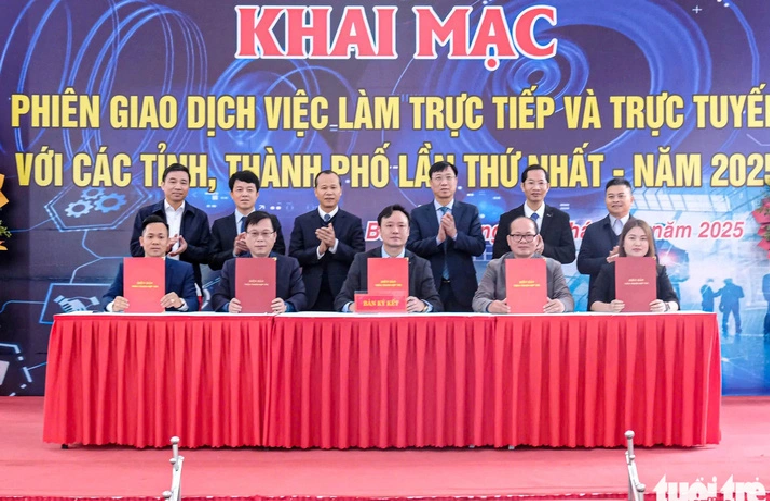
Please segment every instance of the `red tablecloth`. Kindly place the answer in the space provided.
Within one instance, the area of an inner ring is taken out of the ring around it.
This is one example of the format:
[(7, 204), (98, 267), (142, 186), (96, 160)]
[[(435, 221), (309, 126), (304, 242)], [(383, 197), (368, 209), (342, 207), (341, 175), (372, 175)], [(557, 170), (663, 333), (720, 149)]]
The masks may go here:
[(324, 316), (241, 317), (226, 315), (195, 315), (146, 317), (107, 315), (58, 316), (54, 321), (48, 356), (44, 433), (46, 442), (164, 446), (172, 435), (180, 436), (182, 446), (378, 447), (490, 445), (607, 446), (625, 445), (623, 432), (634, 429), (637, 445), (698, 445), (719, 442), (720, 369), (719, 338), (715, 314), (680, 313), (661, 316), (641, 315), (467, 316), (421, 315), (402, 317)]
[(49, 345), (44, 408), (44, 441), (53, 443), (114, 444), (161, 447), (168, 445), (171, 436), (178, 435), (183, 446), (259, 445), (261, 441), (266, 394), (269, 339), (272, 331), (272, 317), (249, 317), (247, 321), (233, 316), (196, 316), (62, 315), (55, 318)]

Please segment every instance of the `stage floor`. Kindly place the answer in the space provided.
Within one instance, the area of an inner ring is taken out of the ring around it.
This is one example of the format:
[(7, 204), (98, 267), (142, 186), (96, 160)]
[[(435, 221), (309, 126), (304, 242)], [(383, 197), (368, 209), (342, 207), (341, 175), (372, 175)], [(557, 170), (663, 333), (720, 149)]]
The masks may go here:
[[(568, 496), (600, 494), (625, 496), (627, 491), (624, 449), (565, 449), (519, 448), (515, 450), (473, 449), (351, 450), (347, 451), (244, 449), (204, 449), (182, 450), (184, 461), (182, 488), (183, 496), (348, 496), (359, 497), (521, 495)], [(157, 496), (171, 487), (170, 449), (139, 450), (122, 447), (73, 447), (65, 450), (55, 445), (42, 443), (43, 401), (42, 397), (0, 397), (0, 500), (6, 496)], [(665, 474), (669, 482), (694, 482), (696, 478), (717, 478), (719, 487), (732, 475), (735, 481), (760, 481), (770, 488), (770, 397), (723, 397), (721, 445), (693, 448), (637, 448), (637, 463), (642, 481), (648, 485), (648, 493)]]

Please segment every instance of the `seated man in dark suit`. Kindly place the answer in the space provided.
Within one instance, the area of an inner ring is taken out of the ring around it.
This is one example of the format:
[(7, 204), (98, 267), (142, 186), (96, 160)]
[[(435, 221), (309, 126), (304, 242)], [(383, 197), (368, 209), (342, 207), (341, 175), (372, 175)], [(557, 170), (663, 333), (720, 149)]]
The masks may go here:
[(493, 259), (500, 258), (510, 250), (507, 241), (507, 231), (512, 221), (520, 217), (529, 217), (535, 221), (542, 239), (535, 252), (545, 257), (551, 258), (564, 264), (570, 263), (575, 260), (575, 245), (570, 223), (569, 215), (565, 212), (545, 204), (544, 199), (550, 186), (547, 173), (544, 168), (537, 164), (532, 164), (521, 173), (521, 188), (526, 197), (526, 202), (522, 205), (501, 215), (493, 245)]
[(404, 207), (397, 205), (392, 205), (382, 210), (378, 216), (378, 222), (380, 229), (383, 245), (366, 252), (356, 254), (348, 275), (335, 302), (335, 309), (346, 312), (355, 310), (354, 302), (355, 292), (368, 289), (367, 272), (368, 258), (399, 258), (404, 257), (408, 258), (409, 288), (407, 302), (407, 312), (437, 312), (443, 309), (434, 282), (430, 262), (414, 254), (406, 249), (406, 244), (409, 234), (409, 215)]
[[(634, 199), (629, 182), (622, 178), (614, 178), (607, 183), (605, 190), (605, 202), (609, 213), (606, 217), (587, 226), (583, 237), (577, 261), (577, 268), (580, 273), (589, 275), (589, 296), (603, 265), (614, 261), (619, 255), (619, 237), (630, 216), (630, 209)], [(588, 303), (589, 311), (592, 305)]]
[(169, 166), (164, 172), (161, 186), (166, 199), (153, 205), (140, 208), (135, 219), (133, 233), (131, 241), (131, 256), (136, 257), (144, 257), (144, 250), (139, 242), (143, 221), (152, 214), (160, 216), (167, 224), (170, 238), (167, 258), (187, 262), (192, 264), (196, 284), (202, 291), (202, 278), (200, 265), (207, 263), (208, 258), (210, 233), (207, 216), (205, 212), (190, 205), (185, 200), (189, 191), (190, 176), (188, 168), (178, 163)]
[[(474, 312), (509, 313), (511, 309), (506, 300), (505, 260), (510, 259), (529, 259), (535, 257), (543, 257), (536, 253), (535, 249), (539, 247), (540, 239), (535, 221), (525, 216), (521, 216), (510, 224), (510, 232), (507, 237), (510, 251), (500, 258), (490, 261), (474, 297)], [(561, 265), (558, 261), (546, 257), (547, 302), (543, 306), (543, 313), (557, 313), (574, 311), (574, 301), (561, 269)]]
[(360, 218), (339, 208), (338, 204), (342, 192), (339, 175), (327, 169), (316, 175), (314, 183), (316, 196), (320, 203), (318, 207), (296, 218), (290, 240), (289, 255), (297, 259), (302, 267), (302, 275), (308, 300), (308, 309), (316, 311), (334, 311), (334, 301), (346, 278), (355, 254), (365, 250), (365, 245), (362, 222)]
[[(192, 264), (169, 259), (165, 259), (165, 281), (166, 293), (161, 300), (161, 305), (168, 311), (196, 311), (200, 308), (196, 292)], [(158, 215), (150, 215), (142, 223), (139, 244), (143, 249), (145, 257), (161, 257), (165, 258), (169, 240), (167, 223)], [(123, 294), (123, 265), (121, 261), (117, 275), (107, 292), (102, 299), (101, 305), (104, 310), (112, 312), (122, 312), (130, 306)]]
[[(255, 211), (256, 202), (259, 196), (260, 182), (256, 174), (251, 171), (237, 171), (231, 175), (229, 181), (230, 195), (235, 205), (235, 212), (214, 221), (212, 229), (212, 236), (209, 260), (209, 267), (213, 270), (221, 270), (226, 261), (248, 253), (245, 241), (245, 221), (247, 216)], [(273, 252), (280, 255), (284, 255), (286, 250), (281, 226), (277, 218), (271, 215), (276, 232), (276, 237)]]
[(276, 261), (276, 297), (272, 302), (272, 308), (275, 313), (299, 311), (306, 308), (306, 297), (299, 264), (295, 258), (289, 257), (272, 252), (276, 237), (275, 229), (271, 215), (263, 211), (255, 211), (248, 215), (245, 222), (246, 235), (245, 240), (249, 255), (226, 261), (221, 272), (219, 283), (216, 287), (212, 300), (212, 306), (215, 311), (238, 313), (242, 310), (241, 301), (235, 297), (235, 267), (236, 259), (248, 259), (252, 257), (273, 257)]
[(457, 189), (457, 168), (449, 162), (441, 161), (433, 164), (429, 171), (434, 198), (433, 202), (414, 209), (411, 214), (411, 225), (407, 248), (417, 255), (430, 261), (435, 283), (438, 284), (438, 292), (445, 311), (472, 311), (473, 294), (478, 286), (473, 258), (483, 255), (487, 244), (481, 230), (477, 207), (454, 199)]

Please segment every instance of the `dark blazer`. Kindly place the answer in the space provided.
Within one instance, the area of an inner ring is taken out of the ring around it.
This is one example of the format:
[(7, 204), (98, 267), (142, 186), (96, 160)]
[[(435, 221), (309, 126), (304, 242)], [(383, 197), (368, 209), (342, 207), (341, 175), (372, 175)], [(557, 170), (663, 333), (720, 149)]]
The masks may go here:
[(486, 247), (486, 242), (482, 233), (477, 206), (455, 200), (451, 211), (458, 231), (455, 241), (449, 237), (439, 246), (435, 240), (439, 230), (437, 212), (433, 202), (414, 209), (411, 213), (410, 235), (406, 247), (418, 256), (430, 261), (433, 274), (434, 284), (440, 284), (446, 260), (452, 293), (459, 304), (471, 310), (474, 293), (478, 285), (473, 257), (482, 255)]
[(340, 209), (330, 221), (334, 229), (338, 242), (337, 252), (333, 254), (327, 250), (322, 259), (318, 261), (316, 249), (321, 242), (315, 235), (315, 231), (326, 224), (320, 216), (317, 208), (297, 217), (290, 237), (289, 256), (296, 258), (302, 268), (302, 276), (306, 290), (308, 308), (312, 308), (316, 302), (322, 281), (324, 270), (327, 274), (330, 290), (333, 297), (337, 296), (347, 276), (356, 253), (365, 251), (365, 244), (362, 221), (359, 217)]
[[(212, 227), (211, 247), (209, 253), (209, 267), (213, 270), (221, 270), (226, 261), (233, 258), (234, 241), (236, 236), (235, 217), (235, 212), (229, 215), (215, 220)], [(276, 232), (276, 240), (272, 251), (279, 255), (284, 255), (286, 250), (285, 243), (280, 223), (277, 218), (271, 214), (271, 218)]]
[[(202, 289), (202, 278), (200, 264), (208, 263), (208, 257), (210, 241), (210, 232), (206, 213), (186, 203), (180, 226), (180, 233), (186, 241), (188, 246), (186, 251), (179, 256), (179, 260), (192, 264), (195, 281)], [(166, 216), (164, 208), (164, 201), (140, 208), (136, 216), (130, 246), (132, 257), (144, 257), (144, 250), (139, 244), (142, 222), (151, 214), (159, 215), (166, 222)]]
[[(596, 301), (600, 301), (604, 303), (609, 303), (616, 298), (615, 283), (615, 262), (610, 263), (605, 263), (602, 267), (593, 286), (590, 290), (589, 297), (589, 308)], [(657, 275), (656, 278), (656, 298), (665, 301), (676, 301), (679, 305), (679, 300), (670, 282), (665, 266), (658, 264), (656, 266)]]
[[(198, 311), (200, 306), (198, 297), (195, 288), (193, 269), (191, 264), (171, 259), (165, 259), (165, 294), (174, 292), (187, 303), (188, 311)], [(101, 309), (106, 311), (106, 307), (118, 296), (123, 296), (124, 293), (123, 288), (124, 283), (123, 276), (123, 264), (121, 260), (117, 274), (107, 293), (103, 297), (101, 303)], [(166, 311), (179, 311), (174, 308), (166, 308)]]
[[(575, 260), (575, 245), (570, 223), (569, 214), (553, 207), (546, 205), (540, 231), (544, 244), (542, 256), (554, 259), (564, 264), (570, 263)], [(510, 232), (510, 224), (519, 217), (525, 217), (524, 204), (501, 215), (493, 245), (493, 259), (500, 258), (510, 250), (506, 237)]]
[[(276, 296), (281, 298), (293, 307), (294, 311), (300, 311), (306, 308), (306, 299), (304, 285), (302, 281), (300, 268), (296, 259), (271, 252), (271, 257), (276, 258)], [(213, 311), (227, 311), (228, 302), (235, 296), (235, 258), (224, 263), (220, 276), (220, 281), (216, 286), (211, 301)], [(249, 259), (249, 257), (241, 257), (237, 259)]]
[[(409, 295), (426, 301), (432, 305), (434, 312), (442, 311), (442, 307), (438, 293), (436, 289), (431, 268), (430, 262), (406, 250), (405, 257), (409, 259), (408, 267), (409, 277)], [(369, 257), (382, 258), (382, 246), (356, 254), (350, 269), (348, 276), (335, 300), (335, 309), (341, 311), (344, 306), (355, 299), (355, 291), (368, 290), (367, 270)]]
[[(607, 264), (607, 258), (610, 252), (619, 242), (619, 237), (612, 231), (609, 215), (604, 218), (591, 224), (586, 229), (582, 241), (580, 250), (577, 261), (577, 268), (580, 273), (589, 275), (589, 297), (599, 273), (603, 265)], [(587, 309), (590, 309), (590, 301)]]

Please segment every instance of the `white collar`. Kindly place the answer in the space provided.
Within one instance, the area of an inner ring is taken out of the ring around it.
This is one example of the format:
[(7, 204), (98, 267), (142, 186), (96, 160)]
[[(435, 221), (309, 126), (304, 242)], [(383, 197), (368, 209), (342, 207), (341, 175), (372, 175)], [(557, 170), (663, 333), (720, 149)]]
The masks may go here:
[[(384, 248), (382, 245), (381, 250), (381, 257), (386, 258), (394, 257), (389, 255), (388, 255)], [(401, 258), (405, 258), (405, 254), (406, 248), (404, 247), (400, 253), (396, 256), (395, 257)]]
[(317, 208), (320, 217), (323, 219), (325, 214), (329, 214), (330, 218), (333, 218), (337, 214), (339, 210), (339, 206), (336, 206), (332, 211), (328, 213), (323, 210), (320, 205)]
[(241, 213), (238, 209), (235, 209), (234, 213), (236, 222), (238, 222), (242, 219), (246, 217), (250, 214), (254, 212), (256, 209), (251, 210), (248, 214), (245, 215)]
[(183, 201), (179, 208), (180, 209), (174, 209), (164, 198), (164, 211), (167, 212), (171, 211), (176, 212), (184, 212), (184, 211), (186, 207), (186, 200)]
[(536, 210), (532, 210), (529, 206), (527, 202), (524, 203), (524, 208), (525, 216), (529, 218), (531, 218), (531, 217), (533, 213), (537, 213), (540, 217), (541, 220), (544, 216), (545, 203), (542, 203), (539, 209), (535, 211)]
[(612, 226), (614, 226), (614, 221), (618, 220), (621, 221), (622, 225), (625, 226), (625, 225), (628, 221), (630, 217), (630, 213), (628, 214), (622, 218), (618, 219), (613, 216), (610, 213), (609, 217), (611, 225)]
[[(439, 203), (434, 197), (434, 201), (433, 203), (435, 212), (436, 211), (438, 211), (443, 206), (439, 204)], [(446, 206), (449, 210), (450, 211), (453, 209), (454, 201), (453, 197), (448, 204)]]

